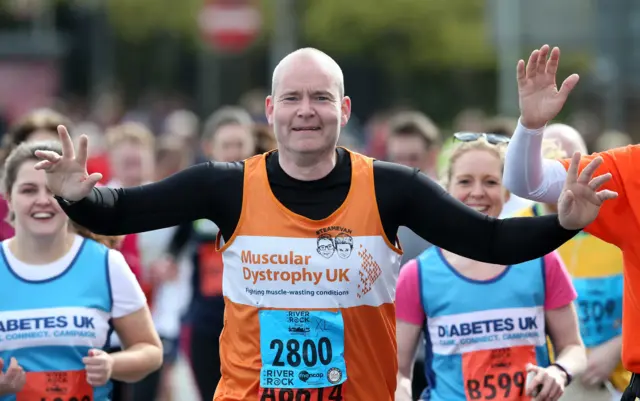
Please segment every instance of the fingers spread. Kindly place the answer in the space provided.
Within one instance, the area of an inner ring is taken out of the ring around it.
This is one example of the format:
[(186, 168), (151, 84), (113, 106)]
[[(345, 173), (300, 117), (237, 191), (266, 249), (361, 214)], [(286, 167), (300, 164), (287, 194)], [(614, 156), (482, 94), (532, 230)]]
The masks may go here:
[(610, 172), (605, 174), (601, 175), (594, 178), (590, 181), (588, 185), (591, 189), (595, 191), (599, 189), (602, 185), (611, 180), (612, 176)]
[(603, 161), (602, 157), (598, 156), (586, 165), (580, 174), (577, 181), (584, 184), (588, 184), (591, 180), (596, 171), (601, 165)]
[(77, 161), (81, 164), (86, 165), (87, 160), (88, 156), (88, 137), (85, 135), (81, 135), (79, 139), (78, 152), (77, 157)]
[(540, 51), (537, 64), (537, 75), (544, 75), (546, 70), (547, 59), (549, 51), (549, 46), (547, 45), (543, 45), (540, 49)]
[(567, 177), (566, 182), (569, 184), (577, 182), (578, 174), (578, 170), (580, 161), (580, 157), (581, 157), (579, 152), (575, 152), (572, 157), (569, 167), (567, 171)]
[(35, 156), (41, 159), (50, 161), (50, 162), (54, 163), (60, 160), (61, 156), (57, 153), (52, 151), (38, 150), (35, 152)]
[(539, 54), (539, 50), (534, 50), (530, 56), (526, 68), (526, 74), (527, 78), (531, 79), (535, 77), (536, 75), (537, 65)]
[(614, 199), (618, 197), (618, 193), (614, 191), (608, 190), (602, 190), (596, 194), (597, 197), (600, 202), (601, 203), (607, 200), (609, 200)]
[(75, 158), (75, 153), (73, 143), (66, 127), (62, 125), (57, 126), (60, 142), (61, 140), (63, 156), (67, 158), (71, 158), (71, 159)]
[(49, 170), (55, 164), (48, 161), (46, 159), (35, 164), (34, 167), (37, 170)]
[(517, 64), (517, 69), (516, 67), (517, 73), (517, 79), (519, 86), (522, 86), (526, 80), (525, 63), (523, 60), (519, 60)]
[(559, 91), (558, 94), (562, 99), (566, 100), (568, 96), (573, 89), (577, 84), (579, 80), (579, 75), (577, 74), (573, 74), (568, 77), (563, 82)]
[(558, 47), (554, 47), (551, 51), (549, 59), (547, 63), (546, 64), (546, 73), (554, 78), (554, 82), (555, 82), (555, 78), (557, 71), (559, 63), (560, 51)]

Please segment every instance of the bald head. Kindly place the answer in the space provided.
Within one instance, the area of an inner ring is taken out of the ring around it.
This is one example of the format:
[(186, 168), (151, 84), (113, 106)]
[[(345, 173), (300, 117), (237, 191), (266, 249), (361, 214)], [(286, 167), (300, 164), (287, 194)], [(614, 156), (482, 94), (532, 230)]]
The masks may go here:
[(566, 153), (566, 157), (570, 157), (577, 151), (584, 155), (587, 154), (587, 149), (584, 140), (579, 132), (571, 126), (564, 124), (551, 124), (544, 129), (543, 136), (544, 139), (554, 142)]
[(308, 69), (315, 69), (320, 71), (330, 79), (337, 87), (339, 97), (344, 96), (344, 79), (342, 71), (338, 64), (327, 54), (315, 48), (301, 48), (289, 54), (281, 60), (275, 68), (272, 77), (272, 97), (279, 88), (278, 86), (282, 81), (282, 77), (293, 71), (301, 73)]

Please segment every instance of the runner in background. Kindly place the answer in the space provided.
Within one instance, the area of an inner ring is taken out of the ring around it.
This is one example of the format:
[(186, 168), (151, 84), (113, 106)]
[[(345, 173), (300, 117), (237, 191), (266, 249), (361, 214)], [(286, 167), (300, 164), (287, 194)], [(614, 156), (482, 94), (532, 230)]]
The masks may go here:
[[(504, 180), (508, 189), (521, 196), (543, 203), (552, 203), (560, 199), (564, 179), (573, 174), (567, 171), (570, 160), (543, 160), (541, 151), (544, 127), (560, 112), (570, 92), (578, 82), (578, 74), (573, 74), (566, 79), (558, 91), (556, 84), (556, 76), (561, 50), (544, 45), (541, 49), (533, 51), (527, 63), (522, 60), (518, 61), (517, 72), (521, 116), (508, 149)], [(620, 197), (604, 206), (598, 218), (584, 230), (604, 241), (615, 245), (622, 250), (625, 267), (624, 278), (622, 332), (622, 359), (625, 368), (634, 374), (623, 398), (628, 401), (640, 396), (640, 378), (636, 377), (640, 370), (640, 344), (637, 340), (637, 333), (640, 328), (640, 246), (640, 224), (638, 220), (640, 203), (634, 198), (638, 187), (640, 146), (632, 145), (580, 158), (580, 170), (585, 171), (588, 164), (594, 160), (603, 160), (595, 174), (602, 174), (602, 180), (610, 179), (605, 188), (618, 193)]]
[[(191, 251), (190, 259), (193, 266), (192, 291), (192, 299), (185, 319), (190, 328), (189, 351), (189, 358), (196, 383), (202, 400), (212, 399), (220, 377), (220, 359), (219, 338), (224, 325), (224, 299), (222, 291), (222, 277), (223, 269), (222, 254), (216, 250), (216, 238), (220, 229), (208, 219), (201, 219), (183, 224), (176, 231), (165, 259), (175, 267), (181, 253), (187, 250)], [(205, 130), (202, 135), (202, 148), (206, 158), (222, 162), (232, 162), (245, 159), (257, 153), (256, 148), (257, 143), (251, 117), (245, 110), (235, 107), (223, 107), (211, 115), (205, 124)], [(262, 132), (263, 137), (260, 143), (265, 144), (269, 132)]]
[[(441, 134), (438, 128), (428, 116), (416, 111), (402, 111), (395, 114), (389, 121), (389, 132), (386, 155), (388, 160), (409, 167), (418, 169), (433, 179), (437, 179), (437, 160), (442, 142)], [(404, 253), (402, 259), (403, 264), (416, 257), (432, 245), (406, 227), (398, 227), (398, 237)], [(424, 371), (424, 349), (421, 337), (414, 369), (420, 371)], [(420, 393), (427, 385), (424, 375), (414, 375), (413, 384), (414, 393)]]
[(266, 124), (254, 123), (252, 130), (254, 134), (256, 146), (255, 150), (255, 154), (261, 154), (273, 150), (277, 148), (277, 144), (272, 129)]
[[(498, 220), (483, 215), (464, 206), (425, 175), (407, 167), (374, 159), (336, 146), (342, 128), (349, 122), (352, 100), (345, 95), (342, 71), (335, 61), (318, 49), (304, 48), (287, 55), (274, 70), (272, 92), (266, 99), (266, 114), (278, 141), (278, 150), (235, 163), (211, 162), (194, 166), (163, 181), (135, 188), (95, 188), (100, 174), (86, 174), (87, 137), (80, 136), (78, 156), (64, 126), (58, 129), (65, 153), (36, 152), (44, 160), (35, 167), (47, 171), (47, 182), (65, 211), (75, 221), (103, 235), (150, 231), (206, 217), (220, 228), (224, 266), (223, 291), (225, 298), (224, 329), (220, 338), (222, 377), (216, 390), (215, 401), (245, 401), (302, 398), (326, 400), (348, 397), (359, 400), (390, 401), (396, 391), (397, 358), (395, 292), (401, 252), (395, 244), (398, 226), (406, 226), (428, 241), (463, 256), (490, 263), (506, 264), (521, 263), (551, 252), (596, 218), (601, 203), (617, 194), (597, 191), (589, 170), (568, 176), (558, 215)], [(589, 167), (594, 170), (601, 161), (596, 159)], [(300, 339), (300, 333), (308, 333), (307, 342)], [(279, 260), (275, 275), (271, 264)]]
[[(583, 232), (561, 246), (558, 251), (572, 277), (577, 293), (577, 311), (580, 323), (581, 336), (588, 350), (588, 365), (584, 374), (576, 377), (576, 381), (568, 390), (563, 399), (569, 401), (602, 401), (619, 400), (630, 379), (630, 375), (621, 364), (622, 331), (621, 329), (622, 319), (623, 267), (622, 253), (618, 248), (587, 233)], [(557, 160), (562, 159), (575, 152), (586, 154), (587, 150), (583, 138), (574, 128), (563, 124), (551, 124), (544, 129), (543, 156), (547, 159)], [(538, 203), (515, 214), (517, 216), (534, 216), (557, 212), (556, 205)]]
[[(179, 332), (180, 305), (187, 302), (185, 298), (181, 303), (181, 294), (159, 288), (154, 288), (150, 279), (150, 266), (161, 254), (176, 227), (129, 235), (124, 240), (135, 240), (142, 273), (138, 279), (148, 299), (155, 327), (163, 343), (163, 369), (154, 372), (141, 381), (133, 384), (126, 390), (131, 401), (155, 401), (160, 389), (161, 380), (165, 366), (170, 370), (177, 357)], [(151, 183), (155, 177), (155, 136), (143, 125), (132, 121), (109, 128), (106, 132), (106, 140), (109, 151), (110, 169), (113, 179), (107, 184), (129, 188)], [(162, 307), (166, 307), (168, 301), (177, 308), (170, 311), (169, 321), (163, 318), (162, 313), (158, 313), (155, 302), (158, 299)], [(171, 301), (157, 298), (157, 290), (164, 297), (174, 297)], [(113, 335), (112, 340), (113, 346), (119, 346), (119, 339)], [(172, 283), (158, 283), (161, 287), (174, 285)]]
[[(14, 124), (9, 129), (2, 139), (2, 148), (0, 151), (0, 166), (11, 151), (20, 144), (26, 141), (47, 140), (58, 140), (57, 130), (57, 126), (69, 124), (69, 129), (72, 129), (71, 122), (68, 118), (61, 114), (50, 109), (43, 108), (32, 111), (21, 118)], [(14, 235), (13, 227), (5, 220), (8, 213), (8, 207), (6, 201), (0, 197), (0, 241), (10, 238)]]
[[(192, 273), (185, 257), (175, 263), (187, 268), (176, 269), (172, 266), (167, 266), (163, 257), (168, 246), (176, 231), (176, 227), (168, 229), (158, 230), (147, 232), (141, 239), (141, 253), (143, 260), (143, 264), (149, 266), (149, 279), (154, 288), (154, 296), (152, 314), (157, 329), (161, 336), (170, 340), (163, 341), (165, 357), (156, 401), (173, 401), (175, 376), (174, 371), (181, 349), (182, 319), (187, 309), (192, 296), (191, 281)], [(187, 138), (181, 137), (174, 134), (164, 134), (158, 138), (156, 154), (155, 181), (159, 181), (188, 167), (192, 159), (192, 148), (186, 146)]]
[[(11, 210), (9, 218), (15, 228), (15, 236), (0, 243), (0, 276), (0, 321), (3, 325), (0, 335), (0, 357), (5, 365), (19, 365), (26, 373), (26, 384), (21, 388), (12, 388), (12, 395), (0, 388), (0, 401), (66, 400), (121, 401), (116, 397), (111, 397), (111, 379), (134, 383), (160, 367), (162, 359), (161, 344), (155, 332), (143, 293), (121, 254), (94, 241), (77, 235), (69, 225), (69, 221), (47, 188), (45, 175), (33, 168), (37, 160), (34, 154), (39, 148), (61, 153), (60, 145), (55, 142), (25, 142), (14, 149), (5, 161), (2, 188)], [(123, 340), (124, 351), (107, 354), (103, 349), (113, 328)]]
[[(530, 396), (538, 384), (542, 386), (536, 399), (557, 401), (574, 374), (582, 373), (586, 365), (586, 358), (578, 327), (576, 312), (573, 304), (576, 294), (562, 262), (556, 252), (527, 262), (506, 266), (477, 262), (433, 246), (400, 269), (396, 300), (399, 373), (396, 401), (412, 401), (410, 382), (414, 357), (422, 330), (426, 335), (425, 373), (428, 383), (422, 399), (431, 401), (502, 400), (520, 400)], [(508, 136), (462, 133), (455, 136), (460, 140), (452, 150), (448, 168), (444, 175), (444, 185), (451, 194), (469, 207), (492, 217), (499, 216), (509, 195), (502, 185), (503, 155)], [(547, 331), (551, 336), (553, 345), (559, 354), (555, 364), (551, 365), (545, 339)], [(527, 386), (526, 379), (528, 372), (535, 372), (535, 379)]]

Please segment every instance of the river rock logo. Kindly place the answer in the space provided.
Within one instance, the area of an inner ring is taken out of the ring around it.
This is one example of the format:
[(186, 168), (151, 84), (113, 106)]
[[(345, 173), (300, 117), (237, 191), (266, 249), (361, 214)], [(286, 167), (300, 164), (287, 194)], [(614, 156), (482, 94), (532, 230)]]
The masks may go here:
[(342, 378), (342, 373), (340, 369), (336, 368), (332, 368), (328, 370), (327, 375), (327, 379), (331, 384), (335, 384), (339, 382)]

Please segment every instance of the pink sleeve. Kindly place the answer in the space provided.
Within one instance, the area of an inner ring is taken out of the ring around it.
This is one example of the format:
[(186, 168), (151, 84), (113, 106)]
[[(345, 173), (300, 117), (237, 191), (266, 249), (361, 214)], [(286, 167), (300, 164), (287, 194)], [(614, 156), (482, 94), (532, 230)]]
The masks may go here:
[(577, 298), (577, 294), (572, 282), (571, 278), (565, 266), (558, 253), (555, 251), (543, 257), (545, 270), (545, 310), (549, 310), (554, 309), (568, 305)]
[(423, 309), (420, 297), (418, 265), (417, 261), (414, 259), (406, 263), (400, 270), (396, 292), (396, 315), (397, 319), (407, 323), (422, 326), (425, 320), (425, 313)]

